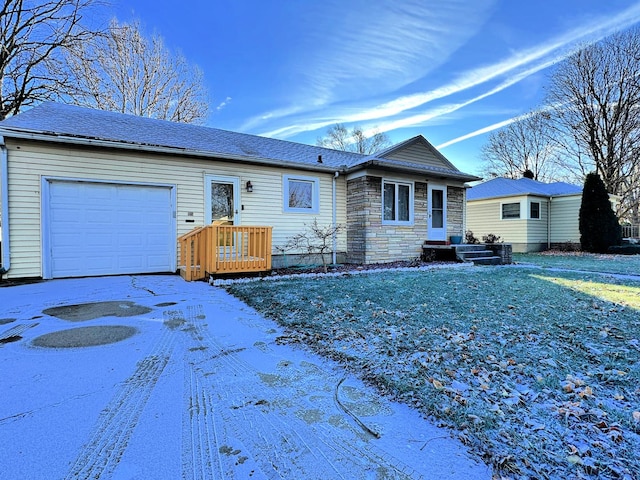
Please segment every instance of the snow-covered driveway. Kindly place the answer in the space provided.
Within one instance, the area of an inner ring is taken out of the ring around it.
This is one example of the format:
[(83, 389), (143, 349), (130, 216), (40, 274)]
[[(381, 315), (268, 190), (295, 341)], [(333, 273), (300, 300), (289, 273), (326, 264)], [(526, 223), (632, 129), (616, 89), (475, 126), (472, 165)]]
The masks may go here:
[(0, 470), (2, 478), (39, 479), (115, 478), (120, 479), (362, 479), (413, 478), (436, 479), (490, 479), (491, 470), (469, 458), (461, 444), (405, 406), (386, 401), (342, 368), (307, 351), (277, 343), (283, 330), (222, 290), (200, 282), (188, 283), (176, 276), (123, 276), (116, 277), (58, 280), (0, 289)]

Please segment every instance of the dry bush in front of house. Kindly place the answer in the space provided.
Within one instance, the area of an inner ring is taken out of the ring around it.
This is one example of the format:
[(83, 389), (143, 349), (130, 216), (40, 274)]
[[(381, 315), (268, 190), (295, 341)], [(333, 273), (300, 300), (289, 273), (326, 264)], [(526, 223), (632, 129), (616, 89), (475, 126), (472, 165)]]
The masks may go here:
[(334, 237), (344, 228), (341, 224), (333, 225), (320, 225), (315, 217), (314, 220), (310, 225), (305, 224), (305, 230), (296, 234), (288, 240), (284, 248), (288, 250), (301, 251), (303, 256), (310, 257), (320, 257), (325, 274), (328, 270), (328, 264), (326, 256), (332, 252)]
[(488, 234), (482, 237), (483, 242), (489, 244), (499, 243), (501, 238), (501, 237), (491, 233)]
[(471, 230), (467, 230), (465, 233), (465, 243), (468, 244), (479, 244), (480, 242), (477, 237), (476, 238)]

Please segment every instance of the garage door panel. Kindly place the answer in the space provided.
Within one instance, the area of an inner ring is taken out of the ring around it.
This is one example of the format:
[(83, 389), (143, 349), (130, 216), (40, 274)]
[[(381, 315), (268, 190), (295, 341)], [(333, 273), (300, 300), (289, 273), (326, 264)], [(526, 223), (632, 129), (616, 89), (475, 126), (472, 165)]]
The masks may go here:
[[(105, 234), (96, 230), (95, 232), (86, 232), (82, 239), (87, 245), (94, 248), (105, 249), (109, 248), (113, 241), (113, 234)], [(81, 240), (79, 237), (75, 242)]]
[(118, 221), (124, 225), (129, 225), (130, 227), (146, 223), (144, 220), (144, 217), (140, 212), (122, 211), (119, 215)]
[(51, 181), (49, 188), (48, 218), (51, 276), (59, 277), (138, 273), (171, 272), (175, 267), (175, 248), (176, 240), (171, 191), (169, 187), (134, 185), (107, 184), (84, 182)]
[(123, 256), (119, 257), (118, 262), (118, 267), (122, 269), (129, 269), (127, 270), (136, 269), (143, 269), (147, 266), (145, 264), (139, 256), (129, 255), (131, 256)]

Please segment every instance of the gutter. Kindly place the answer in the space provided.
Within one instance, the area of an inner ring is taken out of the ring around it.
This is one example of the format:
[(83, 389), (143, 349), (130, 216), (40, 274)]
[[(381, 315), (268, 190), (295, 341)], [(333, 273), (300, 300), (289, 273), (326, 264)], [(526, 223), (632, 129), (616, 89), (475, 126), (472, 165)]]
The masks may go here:
[(9, 234), (10, 229), (9, 216), (9, 204), (8, 181), (8, 152), (4, 141), (4, 137), (0, 135), (0, 173), (1, 207), (2, 231), (1, 245), (2, 249), (2, 265), (0, 268), (0, 279), (10, 270), (10, 257)]
[(333, 227), (332, 238), (332, 261), (333, 265), (337, 265), (337, 234), (336, 230), (337, 226), (337, 192), (336, 194), (337, 186), (336, 182), (340, 174), (337, 170), (334, 174), (332, 181), (332, 223)]
[(548, 202), (547, 223), (547, 248), (551, 250), (551, 205), (553, 198), (554, 197), (550, 196)]

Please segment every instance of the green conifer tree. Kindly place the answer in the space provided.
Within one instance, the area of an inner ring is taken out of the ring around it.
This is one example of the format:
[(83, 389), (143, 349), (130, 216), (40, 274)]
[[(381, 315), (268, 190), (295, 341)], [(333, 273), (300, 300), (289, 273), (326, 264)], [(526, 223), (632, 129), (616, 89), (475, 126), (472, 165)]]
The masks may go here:
[(583, 251), (595, 253), (606, 253), (610, 246), (619, 245), (621, 241), (621, 230), (618, 219), (613, 211), (605, 185), (597, 173), (589, 173), (586, 177), (583, 189), (582, 200), (579, 215), (579, 226), (581, 247)]

